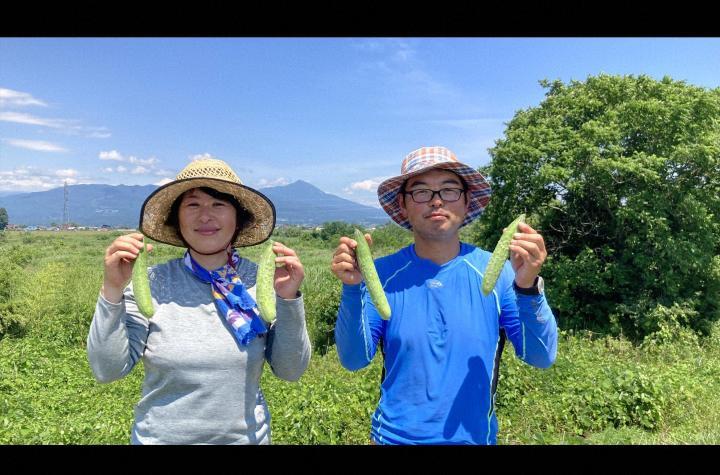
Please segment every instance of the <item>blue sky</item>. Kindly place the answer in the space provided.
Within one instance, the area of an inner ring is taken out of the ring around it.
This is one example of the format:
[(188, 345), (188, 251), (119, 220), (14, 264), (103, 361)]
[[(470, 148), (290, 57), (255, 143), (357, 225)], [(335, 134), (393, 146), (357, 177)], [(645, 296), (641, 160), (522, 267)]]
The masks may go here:
[(360, 203), (377, 206), (376, 187), (381, 180), (398, 174), (401, 160), (409, 152), (421, 146), (443, 145), (454, 151), (461, 161), (476, 167), (489, 162), (488, 148), (493, 146), (516, 111), (539, 105), (545, 95), (540, 79), (581, 80), (599, 73), (665, 76), (707, 88), (720, 88), (720, 38), (0, 38), (0, 191), (43, 191), (67, 183), (160, 184), (172, 179), (190, 160), (208, 155), (229, 162), (245, 184), (257, 188), (286, 184), (302, 178), (325, 191)]

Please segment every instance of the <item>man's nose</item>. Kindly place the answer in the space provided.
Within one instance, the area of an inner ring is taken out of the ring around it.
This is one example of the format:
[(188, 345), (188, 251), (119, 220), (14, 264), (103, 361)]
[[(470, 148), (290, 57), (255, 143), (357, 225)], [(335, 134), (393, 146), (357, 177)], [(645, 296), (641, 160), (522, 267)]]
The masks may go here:
[(429, 201), (429, 205), (432, 207), (440, 207), (444, 205), (444, 203), (439, 194), (437, 194)]

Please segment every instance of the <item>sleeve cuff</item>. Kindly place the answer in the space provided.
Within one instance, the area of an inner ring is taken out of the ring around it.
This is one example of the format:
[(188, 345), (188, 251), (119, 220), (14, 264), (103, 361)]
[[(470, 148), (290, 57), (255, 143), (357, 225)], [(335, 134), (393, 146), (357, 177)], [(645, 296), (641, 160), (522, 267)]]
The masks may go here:
[(99, 292), (99, 297), (98, 302), (110, 310), (114, 310), (122, 308), (124, 306), (124, 302), (125, 298), (124, 293), (120, 302), (114, 303), (107, 300), (102, 293), (103, 292)]

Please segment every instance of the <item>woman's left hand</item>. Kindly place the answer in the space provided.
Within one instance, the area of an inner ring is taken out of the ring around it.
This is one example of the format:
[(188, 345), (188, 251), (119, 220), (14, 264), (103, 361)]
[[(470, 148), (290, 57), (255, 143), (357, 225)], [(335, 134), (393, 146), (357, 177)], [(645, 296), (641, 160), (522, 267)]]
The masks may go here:
[(547, 256), (544, 240), (539, 233), (526, 223), (520, 223), (517, 231), (514, 235), (509, 247), (511, 258), (511, 263), (515, 273), (515, 283), (522, 288), (528, 288), (532, 287), (538, 274)]
[(273, 245), (273, 251), (278, 257), (275, 258), (276, 265), (281, 264), (283, 267), (276, 267), (274, 278), (274, 287), (277, 295), (284, 299), (293, 299), (297, 298), (297, 293), (301, 285), (304, 278), (304, 269), (302, 264), (295, 251), (276, 241)]

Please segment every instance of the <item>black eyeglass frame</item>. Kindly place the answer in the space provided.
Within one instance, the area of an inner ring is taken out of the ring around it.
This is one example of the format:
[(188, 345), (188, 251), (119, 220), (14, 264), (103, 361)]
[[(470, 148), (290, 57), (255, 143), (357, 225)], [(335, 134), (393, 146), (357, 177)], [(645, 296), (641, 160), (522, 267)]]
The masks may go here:
[[(431, 202), (433, 201), (436, 194), (445, 202), (455, 202), (459, 200), (462, 196), (462, 194), (467, 192), (467, 189), (453, 188), (443, 188), (439, 190), (435, 190), (427, 189), (422, 188), (409, 191), (401, 190), (401, 194), (405, 195), (409, 194), (414, 202), (419, 204)], [(418, 201), (415, 197), (414, 193), (419, 192), (426, 192), (429, 191), (432, 193), (429, 199), (424, 201)], [(447, 191), (459, 191), (457, 199), (449, 200), (443, 197), (443, 192)]]

